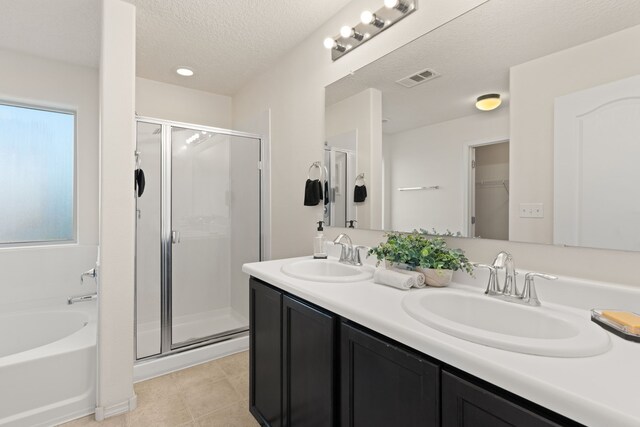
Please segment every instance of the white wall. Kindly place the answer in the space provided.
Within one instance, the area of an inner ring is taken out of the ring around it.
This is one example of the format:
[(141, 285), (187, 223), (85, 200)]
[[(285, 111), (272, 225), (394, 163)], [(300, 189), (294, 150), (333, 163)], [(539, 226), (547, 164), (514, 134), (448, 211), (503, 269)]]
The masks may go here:
[(233, 97), (234, 127), (239, 127), (266, 110), (271, 110), (271, 151), (272, 257), (277, 258), (311, 253), (316, 220), (322, 217), (322, 206), (312, 208), (303, 206), (303, 190), (309, 164), (323, 157), (324, 125), (324, 87), (378, 58), (480, 4), (483, 0), (434, 0), (420, 4), (420, 9), (397, 25), (335, 62), (331, 61), (329, 52), (323, 47), (322, 42), (325, 37), (336, 34), (341, 26), (346, 22), (356, 23), (362, 9), (378, 9), (381, 3), (376, 0), (354, 0), (266, 72), (259, 75)]
[(0, 248), (0, 269), (2, 276), (0, 283), (0, 310), (15, 308), (15, 304), (36, 300), (53, 298), (63, 303), (69, 295), (95, 292), (95, 285), (89, 280), (84, 287), (80, 286), (80, 273), (92, 267), (96, 259), (98, 236), (98, 70), (0, 49), (0, 101), (14, 102), (37, 106), (68, 109), (76, 111), (76, 190), (77, 244), (49, 245), (34, 247)]
[[(370, 88), (327, 107), (325, 112), (326, 126), (325, 135), (327, 139), (355, 130), (357, 135), (356, 144), (356, 166), (355, 175), (364, 173), (367, 190), (367, 197), (365, 201), (357, 204), (356, 215), (358, 228), (381, 228), (382, 191), (382, 174), (380, 168), (373, 165), (380, 165), (382, 157), (382, 93), (376, 89)], [(351, 181), (346, 183), (348, 188), (355, 187), (355, 181)], [(353, 199), (345, 201), (353, 205)], [(352, 194), (349, 190), (347, 194)]]
[[(361, 9), (379, 7), (379, 2), (371, 0), (354, 0), (299, 46), (273, 66), (270, 72), (261, 75), (244, 87), (234, 98), (234, 123), (244, 123), (266, 110), (271, 109), (272, 181), (272, 258), (310, 254), (314, 232), (314, 222), (323, 212), (303, 207), (302, 191), (308, 165), (321, 157), (324, 138), (324, 87), (453, 18), (484, 1), (458, 1), (434, 0), (420, 5), (420, 10), (389, 30), (334, 63), (330, 61), (328, 52), (322, 48), (322, 38), (337, 33), (337, 29), (346, 22), (356, 22)], [(455, 245), (468, 251), (471, 259), (489, 263), (500, 249), (513, 252), (519, 267), (535, 270), (620, 283), (638, 284), (636, 272), (631, 268), (602, 268), (609, 265), (623, 266), (640, 264), (640, 253), (598, 250), (518, 243), (483, 239), (452, 239)], [(324, 232), (330, 237), (343, 231), (352, 235), (355, 241), (370, 245), (375, 244), (384, 237), (381, 232), (330, 227)], [(624, 50), (627, 62), (637, 62), (640, 58), (633, 51), (635, 44), (627, 44), (624, 48), (618, 47), (618, 51)], [(604, 67), (600, 57), (592, 59), (599, 65), (593, 69), (600, 73)], [(581, 67), (577, 67), (572, 78), (585, 70)], [(532, 129), (532, 135), (540, 135), (540, 129)], [(557, 77), (546, 70), (550, 81)]]
[(135, 6), (119, 0), (103, 0), (100, 72), (100, 240), (98, 287), (98, 382), (96, 416), (97, 420), (135, 408), (136, 402), (133, 389), (134, 331), (135, 201), (133, 187), (135, 136)]
[(230, 97), (151, 80), (138, 77), (136, 81), (136, 114), (143, 116), (228, 129), (232, 127), (232, 98)]
[[(510, 180), (512, 196), (510, 200), (510, 239), (516, 241), (546, 243), (553, 243), (553, 190), (554, 98), (577, 91), (635, 75), (640, 73), (640, 56), (636, 47), (640, 44), (640, 26), (635, 26), (599, 39), (519, 65), (512, 67), (510, 73), (511, 147), (510, 158), (511, 165)], [(545, 218), (519, 218), (519, 203), (544, 203)]]
[[(385, 136), (389, 158), (385, 158), (385, 170), (390, 179), (390, 201), (391, 230), (407, 231), (423, 228), (430, 230), (434, 228), (439, 232), (463, 232), (466, 220), (465, 189), (465, 171), (467, 164), (464, 154), (469, 143), (483, 143), (508, 139), (509, 131), (509, 111), (505, 107), (491, 112), (480, 113), (407, 131)], [(418, 187), (440, 186), (439, 190), (411, 191), (398, 191), (398, 187)]]

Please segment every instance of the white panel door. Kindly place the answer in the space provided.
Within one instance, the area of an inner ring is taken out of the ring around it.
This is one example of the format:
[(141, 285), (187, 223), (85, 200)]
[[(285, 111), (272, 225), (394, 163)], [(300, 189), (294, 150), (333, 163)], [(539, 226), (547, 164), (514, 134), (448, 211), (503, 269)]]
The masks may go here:
[(640, 126), (640, 75), (577, 92), (557, 98), (555, 102), (554, 181), (554, 244), (628, 250), (640, 250)]

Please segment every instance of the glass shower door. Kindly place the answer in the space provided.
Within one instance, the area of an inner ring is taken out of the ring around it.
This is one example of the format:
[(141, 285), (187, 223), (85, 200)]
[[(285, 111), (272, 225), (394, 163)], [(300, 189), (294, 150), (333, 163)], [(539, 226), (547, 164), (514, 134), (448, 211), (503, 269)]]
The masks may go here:
[(241, 270), (242, 263), (260, 260), (260, 172), (258, 168), (260, 157), (260, 140), (195, 129), (171, 127), (171, 263), (171, 347), (176, 348), (248, 329), (248, 280)]

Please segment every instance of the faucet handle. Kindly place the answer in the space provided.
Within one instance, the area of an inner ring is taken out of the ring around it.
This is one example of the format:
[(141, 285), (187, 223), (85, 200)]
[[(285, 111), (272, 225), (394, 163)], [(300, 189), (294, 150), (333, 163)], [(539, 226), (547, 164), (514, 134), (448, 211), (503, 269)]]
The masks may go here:
[(537, 296), (537, 293), (535, 287), (534, 278), (539, 277), (548, 280), (556, 280), (559, 278), (557, 276), (541, 273), (533, 272), (529, 272), (525, 274), (525, 282), (521, 297), (524, 302), (530, 305), (535, 306), (540, 306), (541, 304)]
[(82, 273), (80, 277), (81, 281), (81, 285), (84, 284), (84, 278), (87, 277), (96, 278), (96, 268), (92, 268), (92, 269), (86, 271)]
[(495, 266), (485, 264), (477, 263), (471, 263), (475, 268), (488, 269), (490, 274), (488, 282), (486, 290), (485, 289), (485, 294), (492, 295), (496, 295), (500, 293), (499, 285), (497, 279), (497, 270)]
[(360, 249), (366, 249), (367, 251), (372, 248), (367, 246), (359, 245), (358, 245), (353, 248), (353, 261), (354, 265), (358, 266), (362, 266), (363, 264), (361, 260), (360, 251)]

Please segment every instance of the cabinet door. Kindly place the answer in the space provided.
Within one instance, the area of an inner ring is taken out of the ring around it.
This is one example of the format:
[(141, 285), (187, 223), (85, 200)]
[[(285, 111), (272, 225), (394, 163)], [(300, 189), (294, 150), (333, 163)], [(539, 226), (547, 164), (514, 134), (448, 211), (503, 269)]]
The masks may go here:
[(360, 427), (419, 426), (439, 426), (439, 368), (434, 364), (416, 355), (344, 323), (341, 327), (341, 419), (343, 427), (352, 426)]
[(510, 426), (523, 427), (558, 427), (565, 424), (558, 424), (477, 385), (462, 379), (448, 372), (442, 371), (442, 427), (506, 427)]
[(250, 284), (250, 411), (260, 423), (276, 427), (280, 427), (282, 423), (282, 331), (281, 327), (282, 307), (282, 294), (251, 277)]
[(283, 390), (284, 425), (294, 427), (328, 427), (336, 424), (336, 375), (337, 377), (335, 335), (336, 325), (335, 316), (285, 296), (283, 300), (284, 373)]

